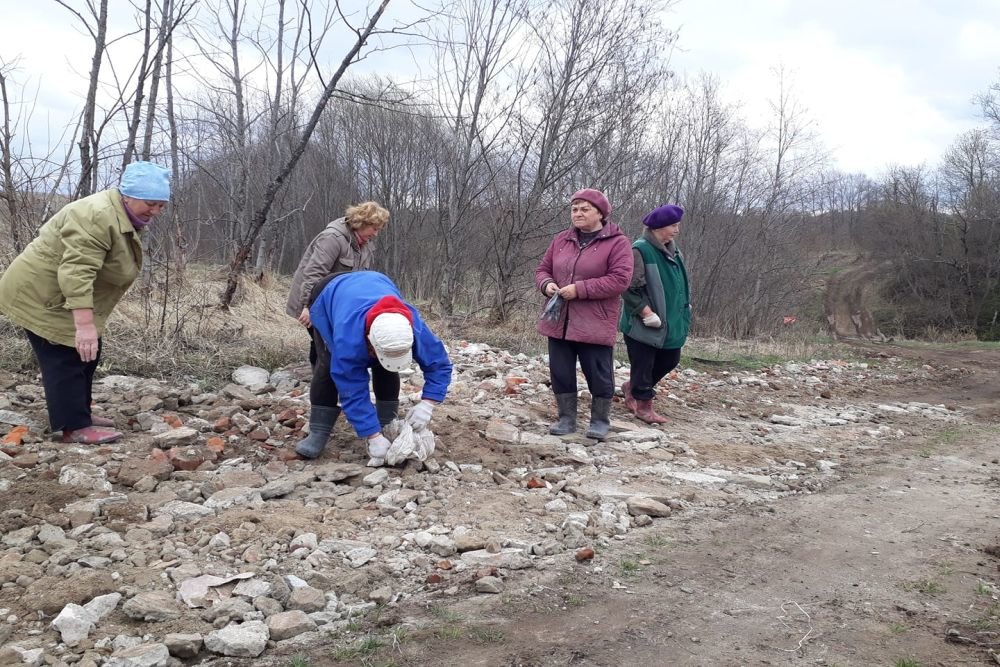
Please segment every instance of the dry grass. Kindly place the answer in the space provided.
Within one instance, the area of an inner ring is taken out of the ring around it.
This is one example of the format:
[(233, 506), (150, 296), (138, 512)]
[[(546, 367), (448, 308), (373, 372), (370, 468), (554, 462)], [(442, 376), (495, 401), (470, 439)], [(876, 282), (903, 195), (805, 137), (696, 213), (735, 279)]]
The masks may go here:
[[(213, 387), (226, 383), (233, 369), (241, 364), (251, 364), (271, 370), (307, 358), (308, 339), (302, 327), (284, 313), (288, 282), (268, 275), (260, 285), (247, 281), (242, 285), (232, 308), (226, 312), (218, 306), (225, 279), (224, 269), (188, 267), (184, 284), (179, 285), (166, 273), (140, 278), (113, 314), (106, 329), (100, 372), (142, 375), (147, 377), (182, 379)], [(0, 367), (18, 370), (30, 369), (34, 364), (30, 350), (24, 338), (10, 322), (0, 316)]]
[[(290, 280), (268, 274), (260, 284), (245, 280), (230, 311), (218, 307), (225, 280), (225, 269), (220, 267), (189, 266), (182, 285), (161, 266), (152, 276), (139, 279), (113, 315), (105, 332), (101, 374), (117, 373), (196, 382), (209, 389), (227, 383), (234, 367), (250, 363), (270, 370), (307, 359), (308, 339), (301, 327), (283, 312)], [(684, 350), (682, 365), (698, 364), (698, 358), (735, 367), (757, 367), (791, 359), (851, 357), (850, 349), (806, 332), (789, 332), (783, 336), (736, 341), (721, 339), (690, 339)], [(500, 325), (469, 317), (429, 317), (428, 325), (444, 339), (481, 342), (516, 353), (535, 355), (546, 353), (546, 339), (536, 332), (537, 312), (532, 306)], [(25, 371), (35, 367), (31, 351), (20, 331), (0, 315), (0, 368)], [(615, 354), (620, 361), (628, 362), (624, 344), (617, 344)]]

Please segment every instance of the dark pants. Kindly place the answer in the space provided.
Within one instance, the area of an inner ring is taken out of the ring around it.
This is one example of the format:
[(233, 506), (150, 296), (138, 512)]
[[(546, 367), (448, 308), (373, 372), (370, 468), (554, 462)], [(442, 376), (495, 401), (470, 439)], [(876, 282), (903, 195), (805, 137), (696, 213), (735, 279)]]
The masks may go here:
[(97, 358), (90, 362), (82, 362), (76, 348), (53, 343), (31, 332), (26, 330), (27, 337), (33, 349), (41, 371), (51, 430), (74, 430), (92, 425), (91, 412), (92, 390), (93, 377), (99, 362), (103, 342), (99, 338)]
[(576, 393), (577, 389), (576, 365), (578, 360), (587, 382), (588, 387), (593, 397), (612, 398), (614, 390), (613, 365), (613, 348), (608, 346), (557, 339), (549, 337), (548, 345), (551, 385), (554, 394)]
[(630, 390), (634, 398), (638, 400), (651, 400), (655, 395), (654, 386), (679, 364), (681, 349), (665, 349), (657, 348), (635, 340), (626, 335), (624, 337), (631, 366), (630, 383)]
[[(339, 393), (330, 373), (331, 355), (323, 339), (315, 328), (311, 328), (313, 343), (316, 354), (316, 360), (313, 366), (313, 375), (310, 387), (310, 400), (312, 405), (318, 405), (328, 407), (336, 407), (339, 400)], [(376, 361), (371, 368), (372, 384), (376, 399), (380, 401), (399, 401), (400, 379), (399, 374), (388, 371)]]

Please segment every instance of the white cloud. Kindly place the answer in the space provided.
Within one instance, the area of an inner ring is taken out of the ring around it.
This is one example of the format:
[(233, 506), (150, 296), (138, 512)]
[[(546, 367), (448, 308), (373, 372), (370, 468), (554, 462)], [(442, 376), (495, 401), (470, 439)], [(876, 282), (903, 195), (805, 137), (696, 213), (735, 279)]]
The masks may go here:
[[(827, 4), (802, 0), (793, 4), (776, 0), (751, 4), (727, 0), (683, 0), (665, 17), (668, 25), (681, 27), (680, 47), (672, 64), (682, 72), (707, 71), (716, 74), (731, 93), (742, 101), (748, 119), (756, 125), (767, 124), (768, 101), (778, 97), (778, 81), (773, 69), (782, 66), (791, 81), (793, 100), (815, 120), (814, 128), (840, 169), (875, 174), (889, 164), (935, 164), (957, 135), (980, 122), (972, 98), (990, 83), (1000, 56), (1000, 31), (964, 0), (954, 3), (949, 10), (934, 3), (915, 0), (908, 13), (912, 20), (904, 35), (886, 28), (899, 23), (899, 9), (851, 0), (835, 9)], [(913, 40), (918, 36), (941, 31), (951, 34), (962, 24), (957, 41), (926, 39)], [(964, 20), (963, 14), (977, 16), (977, 21)]]
[(848, 171), (874, 171), (889, 162), (908, 164), (936, 160), (942, 135), (953, 136), (958, 128), (931, 105), (928, 100), (913, 90), (913, 83), (903, 68), (858, 50), (840, 47), (831, 34), (815, 26), (799, 29), (784, 39), (757, 44), (742, 67), (732, 74), (730, 87), (746, 104), (749, 120), (759, 126), (773, 120), (769, 100), (777, 100), (779, 88), (775, 67), (784, 67), (792, 101), (805, 110), (807, 116), (815, 121), (814, 128), (832, 152), (839, 167)]
[(975, 61), (987, 59), (995, 62), (1000, 60), (1000, 30), (993, 24), (980, 21), (971, 21), (963, 23), (957, 35), (957, 52), (960, 58), (967, 61)]

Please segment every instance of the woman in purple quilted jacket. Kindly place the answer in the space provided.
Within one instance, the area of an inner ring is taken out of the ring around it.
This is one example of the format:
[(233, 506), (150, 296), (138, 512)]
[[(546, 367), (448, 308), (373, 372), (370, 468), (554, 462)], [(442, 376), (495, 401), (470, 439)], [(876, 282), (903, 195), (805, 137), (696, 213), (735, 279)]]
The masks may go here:
[(607, 219), (612, 209), (608, 198), (598, 190), (582, 189), (571, 197), (571, 226), (554, 237), (536, 271), (536, 287), (547, 297), (559, 296), (561, 300), (558, 316), (545, 316), (539, 322), (538, 331), (548, 337), (548, 345), (551, 385), (558, 406), (558, 420), (548, 429), (552, 435), (566, 435), (577, 429), (577, 380), (576, 367), (579, 362), (592, 397), (590, 423), (585, 436), (602, 441), (607, 435), (610, 425), (609, 415), (614, 390), (613, 353), (621, 307), (621, 296), (629, 287), (633, 269), (633, 258), (630, 241), (616, 224)]

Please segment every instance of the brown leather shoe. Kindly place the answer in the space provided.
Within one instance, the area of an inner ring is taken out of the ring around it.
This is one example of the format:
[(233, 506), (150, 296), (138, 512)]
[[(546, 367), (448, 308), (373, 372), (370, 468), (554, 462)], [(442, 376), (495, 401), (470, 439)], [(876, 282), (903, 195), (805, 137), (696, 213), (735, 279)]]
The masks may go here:
[(624, 397), (624, 402), (627, 409), (634, 414), (636, 411), (636, 400), (631, 393), (630, 381), (626, 381), (621, 387)]
[(659, 424), (666, 423), (670, 420), (657, 414), (654, 409), (652, 400), (636, 400), (637, 407), (635, 413), (638, 418), (643, 421), (650, 424)]
[(71, 430), (63, 430), (62, 443), (72, 443), (96, 445), (113, 442), (123, 437), (122, 433), (111, 429), (95, 426), (90, 426), (79, 429)]

